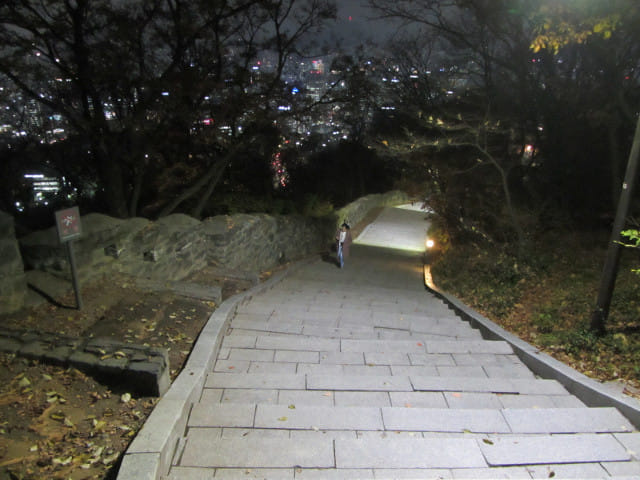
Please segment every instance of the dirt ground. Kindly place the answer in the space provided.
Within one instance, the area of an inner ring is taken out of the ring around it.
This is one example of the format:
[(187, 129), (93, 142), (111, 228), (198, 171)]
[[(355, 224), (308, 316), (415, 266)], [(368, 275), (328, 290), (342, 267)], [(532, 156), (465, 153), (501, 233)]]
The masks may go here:
[[(156, 397), (137, 397), (114, 386), (103, 385), (78, 370), (47, 365), (0, 353), (0, 480), (55, 479), (114, 479), (121, 456), (157, 402)], [(144, 291), (137, 287), (132, 279), (122, 275), (90, 281), (82, 286), (83, 310), (68, 307), (75, 306), (75, 295), (71, 292), (50, 302), (9, 315), (0, 316), (0, 323), (4, 328), (53, 333), (75, 337), (110, 337), (124, 342), (162, 347), (169, 349), (171, 375), (172, 381), (180, 371), (200, 331), (217, 306), (214, 302), (192, 299), (165, 292)], [(251, 282), (210, 276), (201, 271), (196, 281), (222, 287), (223, 299), (252, 287)]]

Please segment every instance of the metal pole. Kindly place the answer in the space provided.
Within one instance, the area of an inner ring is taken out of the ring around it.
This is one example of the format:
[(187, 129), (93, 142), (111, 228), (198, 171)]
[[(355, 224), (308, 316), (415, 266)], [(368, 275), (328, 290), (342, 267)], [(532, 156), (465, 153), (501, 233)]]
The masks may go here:
[(598, 296), (596, 308), (592, 315), (591, 322), (591, 329), (599, 333), (605, 333), (605, 324), (608, 317), (613, 291), (618, 269), (620, 254), (620, 233), (624, 228), (635, 185), (640, 154), (640, 118), (639, 116), (621, 193), (608, 248), (607, 256), (603, 270)]
[(73, 248), (72, 241), (66, 241), (68, 257), (71, 269), (71, 274), (73, 286), (75, 294), (77, 309), (81, 310), (83, 307), (81, 295), (77, 274), (74, 249)]

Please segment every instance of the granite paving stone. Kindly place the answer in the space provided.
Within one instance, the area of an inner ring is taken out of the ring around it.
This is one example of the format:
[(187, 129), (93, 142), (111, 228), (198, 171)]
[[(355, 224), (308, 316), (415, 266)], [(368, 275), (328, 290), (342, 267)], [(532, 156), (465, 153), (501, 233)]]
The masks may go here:
[(299, 390), (280, 390), (277, 397), (277, 402), (260, 402), (263, 403), (276, 403), (281, 405), (306, 406), (323, 406), (328, 407), (334, 405), (334, 395), (330, 392)]
[(535, 376), (525, 365), (515, 365), (503, 366), (486, 365), (482, 367), (489, 378), (535, 378)]
[(299, 322), (275, 322), (266, 320), (262, 321), (250, 320), (242, 320), (234, 319), (232, 322), (231, 327), (235, 329), (241, 329), (246, 331), (267, 332), (285, 333), (294, 334), (301, 334), (303, 330), (303, 325)]
[(253, 480), (293, 480), (295, 477), (295, 468), (281, 469), (270, 469), (264, 468), (242, 469), (216, 468), (214, 480)]
[(307, 375), (307, 388), (311, 390), (338, 390), (361, 391), (411, 391), (413, 390), (409, 377), (401, 376), (386, 376), (344, 375), (340, 376), (326, 375)]
[(412, 365), (456, 365), (456, 363), (453, 356), (449, 354), (424, 354), (408, 353)]
[(601, 463), (602, 467), (607, 471), (609, 475), (614, 476), (635, 476), (636, 478), (640, 478), (640, 462), (636, 461), (629, 462), (605, 462)]
[(391, 367), (384, 365), (344, 365), (343, 370), (345, 375), (376, 375), (385, 376), (392, 375)]
[(302, 363), (297, 365), (297, 374), (302, 374), (332, 375), (332, 376), (344, 374), (344, 365), (336, 364), (314, 364)]
[(518, 480), (531, 479), (529, 471), (524, 467), (495, 467), (493, 468), (487, 468), (451, 469), (452, 479), (478, 480), (494, 480), (507, 479)]
[[(200, 398), (200, 402), (207, 403), (220, 403), (224, 389), (203, 389)], [(248, 403), (254, 403), (252, 402), (245, 402)]]
[[(277, 403), (279, 390), (267, 389), (224, 389), (220, 398), (219, 403), (236, 403), (255, 404), (259, 403), (268, 404), (273, 404)], [(199, 403), (206, 404), (206, 400), (204, 397)], [(205, 388), (205, 392), (209, 390)]]
[(256, 343), (256, 348), (282, 350), (320, 351), (340, 351), (340, 339), (331, 339), (316, 337), (306, 337), (290, 338), (263, 336), (258, 336)]
[(439, 373), (436, 365), (426, 366), (428, 365), (391, 365), (391, 371), (392, 375), (401, 376), (416, 376), (437, 377)]
[(571, 407), (576, 408), (583, 407), (586, 405), (572, 395), (499, 395), (498, 398), (504, 409), (505, 408), (569, 408)]
[(357, 432), (352, 430), (330, 430), (313, 429), (309, 430), (289, 430), (289, 438), (294, 439), (316, 440), (320, 439), (323, 441), (329, 440), (334, 441), (337, 439), (345, 439), (352, 440), (357, 439)]
[(611, 434), (579, 434), (577, 435), (533, 436), (519, 436), (492, 438), (491, 443), (478, 442), (483, 455), (489, 465), (495, 466), (576, 463), (612, 461), (625, 461), (630, 459), (630, 455), (626, 450)]
[(481, 378), (487, 376), (485, 371), (482, 366), (443, 366), (439, 365), (435, 367), (439, 376), (448, 377), (477, 377)]
[(503, 407), (500, 401), (500, 396), (491, 393), (445, 392), (443, 396), (449, 408), (454, 409), (502, 409)]
[(255, 348), (257, 336), (253, 335), (240, 335), (231, 333), (223, 338), (222, 347), (233, 348)]
[(248, 349), (234, 348), (231, 349), (227, 358), (229, 360), (238, 360), (261, 361), (266, 362), (270, 361), (274, 361), (275, 352), (274, 350)]
[(458, 340), (454, 341), (450, 341), (428, 342), (426, 346), (426, 353), (481, 353), (504, 354), (510, 354), (514, 352), (511, 347), (506, 341), (497, 341), (479, 340), (475, 341), (463, 340)]
[(389, 396), (391, 401), (391, 406), (396, 407), (402, 407), (433, 408), (447, 408), (448, 406), (443, 394), (439, 392), (389, 392)]
[(294, 439), (280, 439), (276, 442), (267, 438), (241, 438), (211, 439), (203, 428), (190, 433), (180, 462), (181, 466), (204, 467), (249, 468), (292, 468), (296, 467), (309, 468), (329, 468), (335, 466), (333, 443), (331, 440), (322, 442), (314, 440)]
[(399, 468), (403, 469), (412, 468), (450, 468), (459, 467), (464, 468), (485, 467), (486, 463), (477, 443), (473, 440), (459, 439), (365, 439), (355, 440), (335, 440), (335, 446), (336, 464), (337, 468)]
[(514, 433), (573, 433), (588, 432), (592, 433), (615, 432), (633, 432), (633, 425), (614, 408), (554, 408), (552, 409), (504, 409), (503, 415)]
[(274, 361), (277, 362), (304, 363), (319, 363), (320, 359), (320, 352), (290, 351), (292, 350), (278, 350), (275, 352)]
[(399, 351), (406, 352), (425, 353), (425, 347), (423, 342), (410, 340), (352, 340), (346, 339), (341, 341), (341, 346), (340, 350), (343, 352), (395, 352)]
[(377, 480), (438, 480), (444, 480), (453, 478), (451, 470), (447, 469), (374, 469), (374, 478)]
[(220, 373), (215, 372), (209, 374), (205, 382), (205, 388), (231, 388), (254, 389), (270, 389), (274, 388), (281, 389), (292, 389), (296, 390), (305, 389), (306, 380), (304, 375), (268, 374), (242, 374)]
[(296, 371), (297, 365), (292, 363), (285, 363), (263, 362), (252, 362), (247, 373), (254, 374), (293, 374), (297, 373)]
[(296, 479), (307, 480), (372, 480), (376, 478), (373, 469), (300, 469), (296, 471)]
[(389, 393), (385, 392), (360, 392), (338, 391), (333, 394), (334, 400), (336, 406), (366, 406), (385, 407), (392, 406)]
[(605, 478), (609, 476), (600, 463), (580, 463), (578, 464), (565, 464), (528, 466), (527, 468), (532, 478), (537, 479), (561, 478), (562, 479), (590, 479)]
[(214, 372), (242, 373), (248, 373), (251, 362), (246, 360), (239, 360), (235, 361), (229, 360), (217, 360), (214, 366)]
[(408, 354), (401, 352), (379, 353), (381, 352), (367, 352), (364, 354), (365, 358), (365, 363), (368, 365), (411, 365)]
[(227, 427), (229, 428), (223, 428), (221, 433), (220, 438), (225, 439), (244, 439), (249, 438), (278, 440), (290, 438), (290, 430), (280, 429), (238, 428)]
[(193, 427), (253, 427), (254, 421), (256, 406), (252, 404), (224, 404), (220, 403), (212, 404), (206, 404), (198, 403), (193, 408), (189, 417), (188, 426)]
[(460, 366), (467, 365), (512, 365), (512, 364), (525, 366), (524, 365), (521, 360), (514, 354), (452, 354), (455, 364)]
[(256, 428), (279, 428), (312, 430), (316, 429), (325, 430), (384, 430), (380, 409), (373, 407), (329, 407), (273, 405), (258, 405), (255, 422)]
[(636, 433), (617, 433), (613, 435), (627, 450), (632, 456), (634, 460), (640, 460), (640, 433), (634, 432)]
[(410, 375), (412, 385), (416, 391), (447, 391), (499, 393), (506, 394), (530, 394), (553, 395), (567, 395), (567, 391), (559, 383), (554, 380), (535, 379), (531, 380), (527, 379), (502, 379), (498, 378), (492, 379), (486, 378), (464, 377), (429, 377)]
[(215, 473), (215, 469), (211, 468), (178, 467), (174, 467), (166, 478), (166, 480), (212, 480)]
[(325, 364), (336, 364), (345, 365), (349, 364), (360, 365), (365, 365), (365, 358), (364, 353), (360, 352), (320, 352), (320, 363)]
[(462, 410), (423, 408), (382, 408), (382, 412), (385, 429), (390, 430), (409, 431), (452, 432), (463, 432), (467, 431), (478, 433), (510, 433), (510, 428), (499, 410), (491, 409), (466, 409)]

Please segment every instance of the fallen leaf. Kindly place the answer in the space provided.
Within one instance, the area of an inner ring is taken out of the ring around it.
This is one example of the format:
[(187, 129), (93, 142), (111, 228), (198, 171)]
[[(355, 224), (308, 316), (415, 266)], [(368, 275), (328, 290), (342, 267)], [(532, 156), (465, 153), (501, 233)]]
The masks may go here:
[(54, 464), (64, 466), (68, 465), (72, 462), (73, 458), (74, 457), (70, 456), (66, 458), (54, 458), (53, 461)]
[(486, 444), (490, 445), (494, 445), (494, 442), (488, 439), (483, 439), (483, 442)]
[(276, 420), (280, 421), (284, 421), (283, 422), (288, 420), (289, 419), (285, 416), (281, 416), (283, 417), (280, 417)]
[(292, 410), (296, 408), (295, 405), (292, 404), (288, 406), (289, 409), (293, 409)]

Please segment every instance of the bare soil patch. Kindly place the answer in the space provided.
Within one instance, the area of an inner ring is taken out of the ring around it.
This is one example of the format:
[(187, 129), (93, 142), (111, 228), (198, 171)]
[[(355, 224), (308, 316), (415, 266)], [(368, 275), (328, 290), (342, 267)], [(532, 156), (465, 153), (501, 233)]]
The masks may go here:
[[(8, 354), (0, 354), (0, 480), (55, 479), (75, 480), (115, 478), (121, 456), (158, 401), (156, 397), (136, 397), (115, 385), (108, 386), (73, 368), (63, 368), (27, 360)], [(144, 290), (136, 286), (133, 279), (123, 275), (111, 275), (82, 285), (83, 310), (75, 310), (75, 298), (72, 292), (55, 299), (55, 304), (48, 303), (0, 318), (2, 327), (76, 337), (108, 337), (124, 342), (168, 348), (172, 380), (177, 376), (201, 330), (217, 306), (214, 302), (184, 297), (171, 293)], [(223, 299), (252, 287), (249, 281), (208, 276), (205, 272), (199, 272), (198, 282), (222, 288)]]

